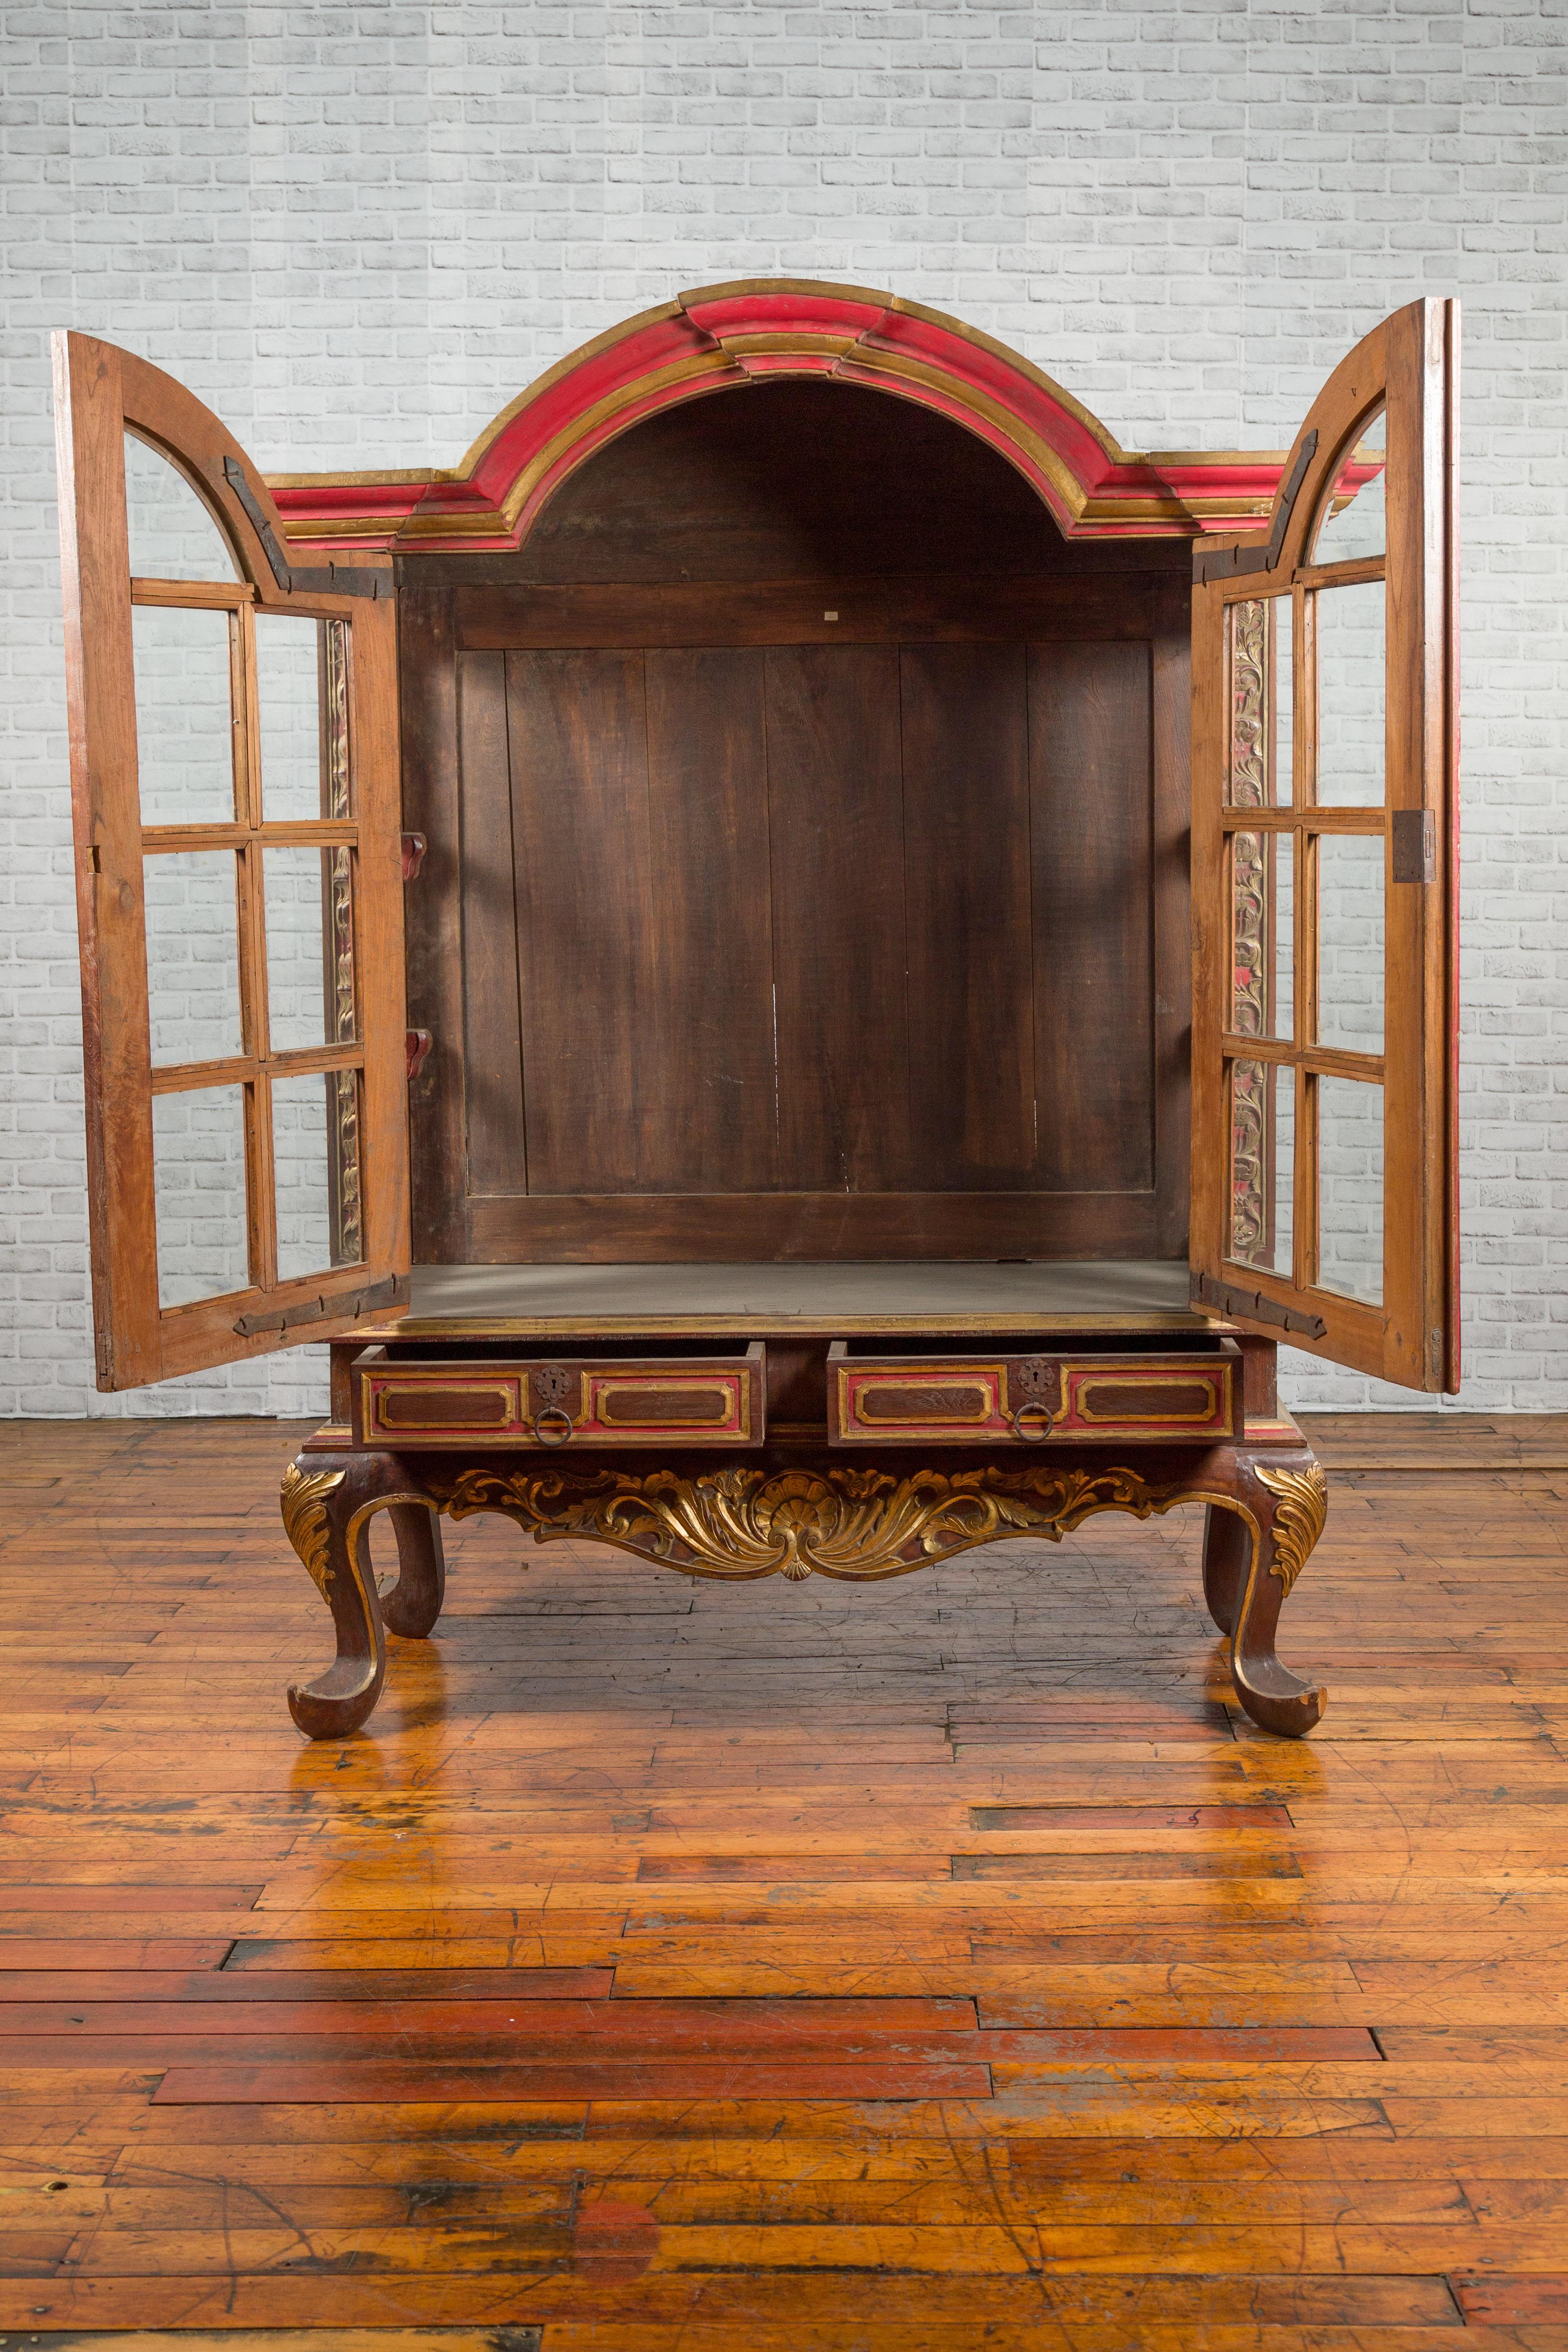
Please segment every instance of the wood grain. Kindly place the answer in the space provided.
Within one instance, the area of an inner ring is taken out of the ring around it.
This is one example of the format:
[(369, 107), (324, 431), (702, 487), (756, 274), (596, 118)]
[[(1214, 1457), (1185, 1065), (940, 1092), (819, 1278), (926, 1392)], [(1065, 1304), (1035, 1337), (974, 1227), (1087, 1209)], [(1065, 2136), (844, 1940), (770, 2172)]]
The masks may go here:
[(650, 831), (658, 863), (646, 1054), (653, 1050), (658, 1080), (642, 1106), (644, 1165), (650, 1183), (669, 1193), (771, 1189), (779, 1181), (773, 1050), (773, 948), (769, 879), (768, 755), (765, 729), (764, 657), (759, 651), (649, 651), (645, 658)]
[(587, 1547), (527, 1555), (500, 1521), (452, 1525), (440, 1641), (405, 1643), (373, 1736), (304, 1749), (280, 1717), (276, 1687), (321, 1641), (319, 1606), (275, 1528), (275, 1481), (300, 1433), (264, 1423), (16, 1423), (0, 1432), (0, 1588), (13, 1631), (0, 1675), (7, 1840), (0, 1868), (0, 2333), (241, 2340), (245, 2329), (433, 2333), (435, 2352), (472, 2352), (499, 2326), (595, 2352), (676, 2352), (695, 2341), (835, 2352), (838, 2344), (1034, 2347), (1045, 2328), (1097, 2352), (1314, 2352), (1353, 2342), (1425, 2352), (1467, 2327), (1485, 2345), (1561, 2334), (1568, 2201), (1568, 1905), (1560, 1862), (1568, 1725), (1563, 1545), (1568, 1418), (1322, 1420), (1309, 1433), (1335, 1464), (1328, 1529), (1292, 1601), (1291, 1643), (1331, 1664), (1334, 1706), (1309, 1747), (1260, 1740), (1236, 1710), (1198, 1597), (1200, 1522), (1092, 1520), (1058, 1546), (996, 1548), (886, 1587), (697, 1587)]
[(516, 892), (529, 1181), (538, 1193), (573, 1193), (587, 1187), (636, 1190), (643, 1177), (640, 1112), (659, 1097), (659, 1046), (647, 1021), (653, 885), (642, 657), (616, 653), (526, 654), (507, 656)]
[(1148, 648), (1079, 643), (1030, 648), (1029, 698), (1037, 1098), (1039, 1108), (1038, 1181), (1046, 1191), (1097, 1186), (1108, 1192), (1152, 1191), (1154, 1173), (1151, 667)]
[(480, 1191), (527, 1189), (528, 1171), (519, 990), (519, 941), (505, 665), (502, 656), (471, 656), (458, 667), (458, 722), (463, 806), (461, 871), (461, 1026), (468, 1184)]
[(914, 1165), (921, 1187), (932, 1191), (1023, 1190), (1033, 1177), (1035, 1156), (1035, 991), (1030, 898), (1028, 742), (1024, 646), (1005, 644), (972, 646), (905, 646), (900, 659), (905, 906), (910, 1000), (918, 1046), (910, 1060), (910, 1115)]
[(887, 1192), (910, 1182), (911, 1172), (909, 1076), (910, 1045), (899, 657), (891, 648), (774, 647), (766, 657), (771, 860), (778, 982), (777, 1110), (780, 1181), (792, 1192)]

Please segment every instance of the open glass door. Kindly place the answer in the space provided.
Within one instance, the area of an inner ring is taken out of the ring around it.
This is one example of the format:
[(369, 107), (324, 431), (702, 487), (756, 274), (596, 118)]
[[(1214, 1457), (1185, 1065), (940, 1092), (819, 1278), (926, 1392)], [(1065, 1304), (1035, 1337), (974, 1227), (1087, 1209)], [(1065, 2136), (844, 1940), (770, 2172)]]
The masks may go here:
[(1194, 604), (1193, 888), (1194, 968), (1192, 1234), (1194, 1297), (1262, 1334), (1415, 1389), (1458, 1387), (1456, 1167), (1458, 698), (1456, 457), (1458, 305), (1424, 299), (1394, 313), (1341, 363), (1310, 412), (1283, 476), (1268, 543), (1197, 551)]
[(125, 352), (79, 334), (58, 336), (55, 355), (70, 749), (83, 988), (85, 1084), (98, 1385), (117, 1390), (349, 1329), (357, 1314), (404, 1296), (409, 1253), (395, 604), (388, 573), (290, 566), (267, 488), (216, 418), (174, 382)]

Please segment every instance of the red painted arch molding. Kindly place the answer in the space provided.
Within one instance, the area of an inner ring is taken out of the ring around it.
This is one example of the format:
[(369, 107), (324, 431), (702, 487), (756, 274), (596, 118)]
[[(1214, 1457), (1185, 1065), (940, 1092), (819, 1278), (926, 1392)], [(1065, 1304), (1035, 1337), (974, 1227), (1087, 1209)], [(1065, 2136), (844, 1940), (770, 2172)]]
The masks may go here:
[(1131, 454), (1066, 390), (1005, 345), (939, 312), (888, 294), (833, 284), (785, 279), (745, 281), (700, 289), (630, 319), (564, 358), (498, 415), (455, 469), (416, 473), (273, 476), (268, 479), (294, 545), (421, 552), (502, 551), (517, 546), (561, 482), (610, 439), (677, 403), (740, 387), (756, 377), (817, 375), (879, 390), (945, 415), (985, 440), (1026, 477), (1068, 538), (1179, 537), (1260, 528), (1275, 495), (1284, 452)]

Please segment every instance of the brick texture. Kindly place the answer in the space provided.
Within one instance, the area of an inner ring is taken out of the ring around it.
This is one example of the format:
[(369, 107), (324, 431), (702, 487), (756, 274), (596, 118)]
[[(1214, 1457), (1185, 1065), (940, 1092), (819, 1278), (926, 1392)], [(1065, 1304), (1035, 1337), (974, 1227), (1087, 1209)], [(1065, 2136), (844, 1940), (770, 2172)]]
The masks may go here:
[[(844, 6), (419, 5), (49, 4), (4, 7), (0, 215), (5, 242), (0, 576), (5, 771), (0, 929), (7, 1010), (0, 1107), (0, 1413), (310, 1412), (323, 1401), (320, 1350), (108, 1401), (91, 1389), (76, 977), (47, 336), (63, 323), (118, 340), (175, 373), (225, 416), (264, 468), (452, 463), (497, 408), (575, 343), (679, 288), (742, 274), (796, 273), (894, 288), (1002, 337), (1055, 374), (1132, 447), (1283, 446), (1340, 353), (1385, 311), (1420, 293), (1459, 293), (1466, 303), (1466, 855), (1464, 1035), (1467, 1406), (1535, 1410), (1568, 1406), (1568, 1177), (1554, 1157), (1568, 1137), (1565, 579), (1564, 250), (1568, 211), (1563, 13), (1557, 0), (1318, 0), (1318, 5)], [(1289, 1391), (1302, 1405), (1411, 1401), (1297, 1357)]]

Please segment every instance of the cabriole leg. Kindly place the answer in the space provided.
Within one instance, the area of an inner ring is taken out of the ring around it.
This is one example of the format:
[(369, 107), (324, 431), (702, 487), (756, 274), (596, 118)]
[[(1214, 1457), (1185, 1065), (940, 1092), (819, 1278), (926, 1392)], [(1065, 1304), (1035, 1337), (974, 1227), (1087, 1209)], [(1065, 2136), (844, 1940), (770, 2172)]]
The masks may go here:
[(1323, 1687), (1301, 1683), (1279, 1664), (1274, 1647), (1279, 1611), (1318, 1540), (1326, 1517), (1327, 1487), (1322, 1468), (1309, 1455), (1287, 1464), (1241, 1462), (1237, 1465), (1237, 1500), (1257, 1525), (1257, 1542), (1242, 1518), (1247, 1570), (1231, 1625), (1231, 1675), (1237, 1699), (1250, 1718), (1264, 1729), (1284, 1737), (1300, 1737), (1320, 1722), (1327, 1702)]
[[(427, 1498), (415, 1491), (395, 1455), (333, 1455), (302, 1454), (285, 1473), (279, 1503), (287, 1535), (331, 1612), (337, 1644), (336, 1661), (312, 1684), (289, 1687), (289, 1706), (297, 1727), (310, 1738), (341, 1738), (360, 1728), (381, 1696), (386, 1659), (382, 1614), (369, 1553), (366, 1527), (376, 1510), (395, 1504), (409, 1507), (406, 1517), (429, 1519)], [(431, 1570), (437, 1553), (417, 1558), (421, 1538), (415, 1533), (416, 1608), (411, 1604), (406, 1615), (411, 1623), (439, 1593)]]
[(1233, 1633), (1237, 1609), (1245, 1587), (1251, 1538), (1246, 1522), (1237, 1512), (1210, 1505), (1206, 1507), (1203, 1555), (1203, 1573), (1205, 1605), (1217, 1630), (1227, 1635)]
[(437, 1621), (444, 1600), (445, 1567), (438, 1513), (432, 1507), (410, 1504), (392, 1504), (390, 1513), (399, 1557), (399, 1576), (379, 1593), (382, 1618), (387, 1629), (401, 1638), (416, 1639), (427, 1637)]

